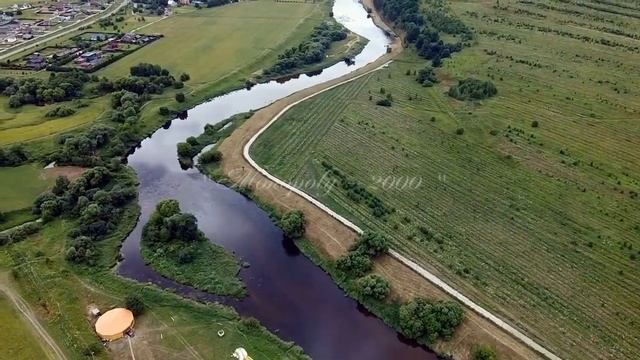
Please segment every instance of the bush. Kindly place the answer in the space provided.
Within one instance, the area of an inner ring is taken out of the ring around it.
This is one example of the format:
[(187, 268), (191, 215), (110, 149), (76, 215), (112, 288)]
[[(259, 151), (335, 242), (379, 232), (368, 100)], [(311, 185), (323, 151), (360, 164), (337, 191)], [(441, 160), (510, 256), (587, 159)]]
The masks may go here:
[(472, 356), (472, 360), (496, 360), (499, 358), (498, 357), (494, 350), (490, 347), (486, 345), (478, 345), (474, 350)]
[(438, 82), (438, 80), (435, 75), (433, 68), (429, 66), (424, 67), (426, 68), (421, 69), (418, 73), (416, 80), (418, 83), (422, 84), (422, 86), (426, 87), (430, 87), (434, 85), (434, 84)]
[(198, 157), (198, 161), (203, 164), (211, 163), (220, 161), (222, 158), (222, 154), (219, 150), (212, 149), (203, 153)]
[(378, 233), (372, 232), (367, 231), (360, 235), (358, 239), (354, 245), (352, 250), (371, 256), (375, 256), (382, 253), (386, 253), (389, 247), (387, 239), (382, 235)]
[(463, 135), (464, 133), (464, 128), (458, 128), (455, 133), (458, 135)]
[(282, 229), (286, 237), (293, 239), (297, 239), (301, 238), (304, 234), (306, 221), (304, 215), (301, 211), (297, 210), (293, 210), (286, 213), (281, 219), (279, 225)]
[(180, 92), (178, 93), (176, 93), (175, 98), (176, 101), (180, 103), (184, 102), (185, 101), (185, 97), (184, 93)]
[(57, 118), (70, 116), (76, 112), (75, 110), (66, 106), (59, 106), (49, 111), (45, 114), (45, 117), (52, 118)]
[(380, 276), (375, 274), (369, 274), (358, 280), (358, 288), (360, 293), (365, 296), (373, 298), (377, 300), (381, 300), (387, 297), (390, 291), (390, 286), (387, 280)]
[(181, 142), (177, 144), (177, 153), (179, 157), (184, 158), (191, 158), (197, 154), (197, 148), (195, 148), (190, 144), (186, 142)]
[(337, 268), (347, 274), (353, 277), (359, 277), (364, 275), (371, 270), (372, 266), (372, 262), (370, 258), (366, 255), (362, 253), (350, 251), (344, 256), (337, 261)]
[(390, 100), (385, 98), (386, 99), (381, 99), (377, 101), (376, 100), (376, 105), (380, 106), (389, 107), (392, 105)]
[(143, 301), (140, 295), (135, 293), (131, 293), (125, 297), (125, 307), (131, 311), (136, 316), (143, 314), (145, 310), (145, 306)]
[(190, 75), (186, 73), (182, 73), (180, 76), (180, 81), (185, 82), (190, 80)]
[(171, 114), (171, 112), (168, 108), (163, 106), (159, 108), (159, 114), (163, 116), (167, 116)]
[(484, 81), (473, 78), (467, 78), (459, 81), (459, 83), (451, 87), (448, 92), (448, 95), (459, 100), (476, 100), (485, 99), (497, 95), (497, 89), (493, 83), (489, 81)]
[(534, 120), (533, 122), (532, 120), (531, 127), (535, 128), (539, 127), (539, 122), (536, 120)]
[(459, 304), (451, 301), (431, 301), (421, 298), (415, 298), (400, 307), (399, 312), (400, 328), (403, 334), (409, 338), (414, 339), (424, 339), (428, 342), (432, 342), (439, 338), (447, 339), (451, 337), (455, 329), (462, 321), (464, 317), (464, 312)]

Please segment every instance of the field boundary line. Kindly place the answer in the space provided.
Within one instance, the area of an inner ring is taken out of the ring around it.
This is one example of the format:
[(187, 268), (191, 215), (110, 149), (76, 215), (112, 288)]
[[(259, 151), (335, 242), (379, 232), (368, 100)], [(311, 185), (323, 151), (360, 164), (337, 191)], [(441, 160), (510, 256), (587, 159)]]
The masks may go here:
[[(498, 327), (502, 329), (538, 353), (551, 360), (560, 360), (562, 359), (517, 329), (471, 300), (436, 275), (390, 248), (389, 255), (408, 267), (422, 277)], [(249, 139), (243, 148), (243, 157), (255, 170), (275, 183), (300, 196), (314, 205), (358, 234), (362, 234), (363, 230), (353, 223), (310, 195), (271, 174), (256, 163), (250, 155), (250, 148), (261, 135), (285, 113), (293, 107), (307, 100), (332, 89), (363, 77), (388, 66), (394, 60), (391, 60), (378, 67), (320, 90), (288, 105), (278, 113), (265, 125)]]

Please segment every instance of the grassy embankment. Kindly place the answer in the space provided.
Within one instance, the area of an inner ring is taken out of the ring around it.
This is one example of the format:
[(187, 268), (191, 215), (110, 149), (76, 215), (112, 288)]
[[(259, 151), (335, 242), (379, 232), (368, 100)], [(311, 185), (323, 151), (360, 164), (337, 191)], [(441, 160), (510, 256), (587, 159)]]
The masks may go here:
[[(638, 296), (640, 225), (637, 220), (640, 168), (634, 156), (639, 150), (637, 118), (640, 108), (637, 91), (639, 79), (631, 75), (640, 22), (636, 17), (611, 14), (617, 5), (502, 3), (499, 10), (489, 4), (453, 2), (453, 8), (477, 33), (477, 44), (450, 59), (438, 73), (442, 83), (432, 88), (422, 88), (407, 71), (420, 70), (426, 63), (409, 52), (389, 68), (326, 93), (292, 109), (260, 138), (251, 152), (257, 161), (280, 178), (300, 184), (311, 178), (319, 179), (325, 171), (320, 162), (327, 161), (397, 211), (383, 218), (376, 217), (364, 202), (354, 202), (338, 184), (327, 196), (322, 189), (304, 189), (360, 225), (389, 235), (395, 248), (443, 276), (469, 296), (521, 328), (562, 357), (597, 358), (633, 358), (640, 319)], [(456, 101), (443, 94), (454, 80), (470, 76), (492, 80), (499, 90), (497, 98), (473, 103)], [(394, 97), (391, 108), (374, 105), (382, 88)], [(464, 135), (455, 135), (458, 128), (464, 128)]]

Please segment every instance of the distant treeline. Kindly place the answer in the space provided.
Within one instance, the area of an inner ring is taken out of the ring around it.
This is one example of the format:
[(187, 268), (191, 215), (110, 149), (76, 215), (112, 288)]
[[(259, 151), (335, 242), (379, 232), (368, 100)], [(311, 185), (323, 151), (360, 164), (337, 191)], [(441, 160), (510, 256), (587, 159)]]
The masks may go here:
[(307, 65), (319, 63), (326, 57), (326, 54), (330, 47), (332, 42), (343, 40), (347, 37), (347, 31), (340, 24), (333, 22), (325, 22), (313, 28), (315, 29), (308, 38), (296, 47), (289, 48), (283, 53), (279, 55), (276, 64), (263, 72), (266, 76), (287, 74), (292, 72)]
[[(420, 0), (374, 0), (374, 6), (381, 11), (384, 17), (398, 26), (406, 33), (405, 41), (415, 46), (419, 55), (432, 61), (434, 66), (439, 66), (442, 59), (450, 57), (452, 53), (462, 50), (464, 42), (472, 39), (472, 32), (462, 21), (450, 14), (443, 1), (437, 0), (428, 0), (429, 5), (423, 13), (420, 9)], [(458, 43), (445, 43), (440, 38), (440, 32), (461, 37)]]
[(2, 95), (9, 96), (9, 106), (13, 108), (18, 108), (25, 104), (29, 104), (42, 105), (46, 103), (52, 103), (65, 101), (75, 98), (79, 96), (85, 83), (89, 81), (89, 76), (79, 71), (72, 71), (72, 72), (56, 74), (52, 72), (48, 80), (33, 77), (18, 79), (7, 77), (0, 78), (0, 91)]

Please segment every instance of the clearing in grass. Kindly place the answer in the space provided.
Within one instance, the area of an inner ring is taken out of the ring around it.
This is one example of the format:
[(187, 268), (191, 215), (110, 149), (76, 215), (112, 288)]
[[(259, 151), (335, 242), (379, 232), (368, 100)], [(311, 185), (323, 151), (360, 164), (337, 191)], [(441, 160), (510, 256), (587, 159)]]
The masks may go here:
[(16, 167), (0, 167), (0, 197), (2, 200), (0, 203), (0, 212), (6, 212), (30, 207), (36, 196), (46, 190), (52, 184), (54, 179), (47, 178), (44, 174), (42, 167), (37, 164), (29, 164)]

